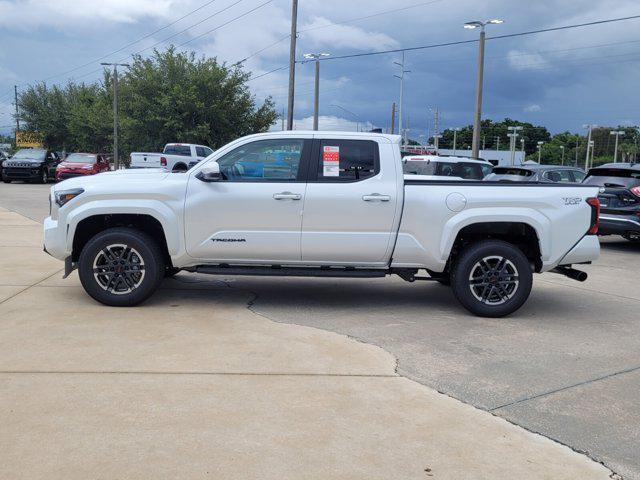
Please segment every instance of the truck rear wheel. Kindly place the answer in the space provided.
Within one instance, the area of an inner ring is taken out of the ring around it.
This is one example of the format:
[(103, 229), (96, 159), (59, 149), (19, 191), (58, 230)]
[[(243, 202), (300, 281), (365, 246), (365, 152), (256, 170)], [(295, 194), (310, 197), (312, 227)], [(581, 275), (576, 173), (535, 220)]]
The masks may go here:
[(111, 306), (132, 306), (140, 304), (151, 296), (163, 280), (165, 269), (163, 254), (154, 239), (144, 233), (134, 229), (117, 227), (102, 231), (87, 242), (80, 255), (78, 268), (80, 280), (86, 292), (98, 302)]
[(451, 281), (455, 296), (466, 309), (478, 316), (496, 318), (508, 315), (519, 309), (527, 300), (531, 292), (533, 277), (530, 262), (520, 249), (509, 243), (497, 240), (485, 240), (470, 246), (457, 260), (452, 270)]

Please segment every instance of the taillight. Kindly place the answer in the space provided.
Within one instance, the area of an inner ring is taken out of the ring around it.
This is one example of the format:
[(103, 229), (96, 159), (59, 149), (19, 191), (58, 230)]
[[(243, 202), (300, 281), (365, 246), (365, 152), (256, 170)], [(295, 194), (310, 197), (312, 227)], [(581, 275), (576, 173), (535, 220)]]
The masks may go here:
[(587, 233), (589, 235), (597, 235), (599, 227), (600, 211), (600, 203), (597, 197), (593, 197), (586, 200), (589, 205), (590, 205), (591, 209), (591, 222), (590, 227)]
[(630, 189), (631, 193), (638, 197), (640, 197), (640, 186), (637, 186)]
[(166, 157), (161, 157), (160, 160), (161, 166), (167, 166), (167, 161)]

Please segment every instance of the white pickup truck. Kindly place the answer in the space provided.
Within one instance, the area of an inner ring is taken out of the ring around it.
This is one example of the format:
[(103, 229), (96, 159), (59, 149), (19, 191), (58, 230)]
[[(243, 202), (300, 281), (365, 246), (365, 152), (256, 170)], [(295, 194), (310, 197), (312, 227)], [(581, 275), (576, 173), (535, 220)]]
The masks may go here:
[(212, 149), (206, 146), (193, 144), (173, 143), (169, 143), (165, 145), (162, 153), (156, 153), (134, 152), (130, 154), (130, 168), (162, 168), (174, 172), (184, 172), (199, 162), (213, 153)]
[(478, 181), (414, 180), (404, 177), (398, 135), (296, 131), (259, 134), (235, 140), (183, 175), (161, 170), (124, 170), (65, 181), (51, 188), (51, 215), (44, 222), (45, 251), (64, 262), (67, 275), (76, 267), (86, 292), (99, 302), (114, 306), (138, 305), (152, 295), (165, 276), (184, 271), (230, 276), (241, 275), (338, 277), (370, 278), (396, 274), (406, 281), (433, 280), (450, 285), (461, 304), (476, 315), (495, 317), (507, 315), (521, 307), (530, 295), (533, 272), (553, 271), (584, 282), (586, 275), (571, 266), (597, 260), (600, 250), (597, 234), (599, 216), (598, 187), (560, 184), (495, 183)]

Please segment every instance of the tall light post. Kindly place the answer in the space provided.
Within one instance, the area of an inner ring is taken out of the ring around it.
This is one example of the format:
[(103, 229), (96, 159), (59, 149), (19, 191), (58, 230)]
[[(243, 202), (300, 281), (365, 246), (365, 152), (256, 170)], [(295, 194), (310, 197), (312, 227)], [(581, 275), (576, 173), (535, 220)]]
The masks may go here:
[(404, 82), (405, 74), (410, 72), (410, 70), (405, 70), (405, 53), (403, 50), (402, 55), (402, 62), (395, 62), (393, 63), (401, 67), (401, 75), (393, 75), (400, 80), (400, 88), (399, 111), (399, 117), (398, 121), (399, 129), (398, 129), (401, 135), (404, 135), (403, 122), (403, 114), (404, 92)]
[(612, 131), (611, 130), (610, 135), (617, 137), (615, 139), (614, 161), (614, 163), (617, 163), (618, 151), (619, 141), (619, 137), (625, 135), (625, 131)]
[(565, 154), (565, 148), (564, 146), (560, 146), (561, 152), (562, 152), (561, 165), (564, 166)]
[(320, 59), (331, 55), (328, 53), (307, 53), (303, 55), (305, 59), (311, 60), (315, 60), (315, 85), (314, 108), (314, 113), (313, 130), (316, 131), (318, 130), (319, 113), (319, 94), (320, 72)]
[(474, 120), (474, 126), (472, 146), (472, 158), (479, 158), (479, 151), (481, 131), (482, 102), (484, 69), (484, 59), (486, 35), (485, 28), (488, 25), (502, 24), (504, 21), (500, 19), (494, 19), (483, 22), (479, 21), (473, 21), (465, 23), (464, 28), (469, 29), (475, 29), (480, 28), (478, 67), (475, 113)]
[(118, 66), (126, 67), (130, 67), (130, 64), (118, 63), (112, 63), (102, 62), (101, 66), (113, 66), (113, 139), (114, 169), (118, 170), (120, 165), (119, 164), (118, 139)]
[(512, 166), (515, 165), (515, 156), (517, 139), (519, 135), (519, 131), (523, 130), (523, 126), (509, 126), (508, 129), (509, 132), (508, 135), (510, 138), (511, 163)]
[(591, 155), (589, 164), (590, 168), (593, 168), (594, 159), (595, 155), (595, 142), (596, 141), (592, 140), (589, 142), (589, 146), (591, 150)]
[(537, 145), (538, 155), (538, 164), (541, 164), (541, 153), (542, 145), (545, 143), (542, 141), (538, 141)]
[(587, 128), (588, 130), (587, 147), (586, 152), (585, 167), (585, 171), (588, 171), (589, 167), (590, 153), (590, 149), (592, 145), (592, 135), (593, 129), (597, 127), (598, 126), (591, 124), (587, 124), (589, 125), (583, 125), (583, 128)]
[(457, 133), (462, 129), (460, 128), (454, 128), (453, 150), (453, 155), (455, 156), (457, 152)]
[(525, 150), (525, 139), (523, 138), (520, 139), (521, 145), (521, 150), (524, 154)]
[(294, 109), (295, 89), (296, 44), (297, 40), (297, 27), (298, 5), (298, 0), (292, 0), (291, 30), (290, 39), (289, 77), (288, 90), (288, 100), (287, 123), (287, 130), (293, 130)]

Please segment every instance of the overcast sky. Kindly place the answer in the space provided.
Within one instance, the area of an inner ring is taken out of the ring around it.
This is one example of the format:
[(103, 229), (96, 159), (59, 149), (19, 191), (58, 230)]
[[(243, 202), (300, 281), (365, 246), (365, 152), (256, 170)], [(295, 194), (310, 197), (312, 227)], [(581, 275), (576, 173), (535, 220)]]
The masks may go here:
[[(8, 133), (12, 120), (13, 87), (44, 79), (50, 84), (76, 78), (79, 82), (99, 79), (99, 62), (127, 60), (126, 56), (174, 36), (157, 48), (192, 41), (183, 47), (233, 64), (289, 34), (291, 0), (275, 0), (245, 16), (203, 36), (199, 36), (262, 4), (267, 0), (18, 0), (0, 0), (0, 130)], [(565, 130), (582, 131), (582, 124), (615, 125), (640, 124), (640, 19), (623, 22), (487, 42), (484, 117), (499, 120), (507, 117), (544, 125), (556, 132)], [(328, 52), (334, 56), (473, 39), (479, 32), (462, 29), (464, 21), (504, 18), (505, 24), (490, 27), (487, 35), (498, 35), (640, 14), (639, 0), (431, 0), (300, 0), (298, 58), (307, 52)], [(406, 56), (405, 116), (413, 138), (427, 134), (434, 124), (431, 109), (440, 108), (444, 128), (471, 124), (475, 92), (477, 44), (408, 52)], [(386, 128), (390, 125), (391, 103), (399, 100), (398, 53), (323, 62), (321, 76), (321, 129), (356, 129), (356, 121)], [(313, 103), (313, 63), (297, 66), (296, 126), (310, 126)], [(258, 101), (271, 94), (280, 112), (286, 104), (288, 71), (281, 70), (249, 82)], [(288, 43), (286, 39), (248, 60), (244, 65), (257, 76), (288, 64)], [(149, 34), (207, 3), (204, 8), (155, 34)], [(104, 56), (125, 46), (121, 51), (101, 60)], [(87, 64), (71, 73), (65, 71)]]

